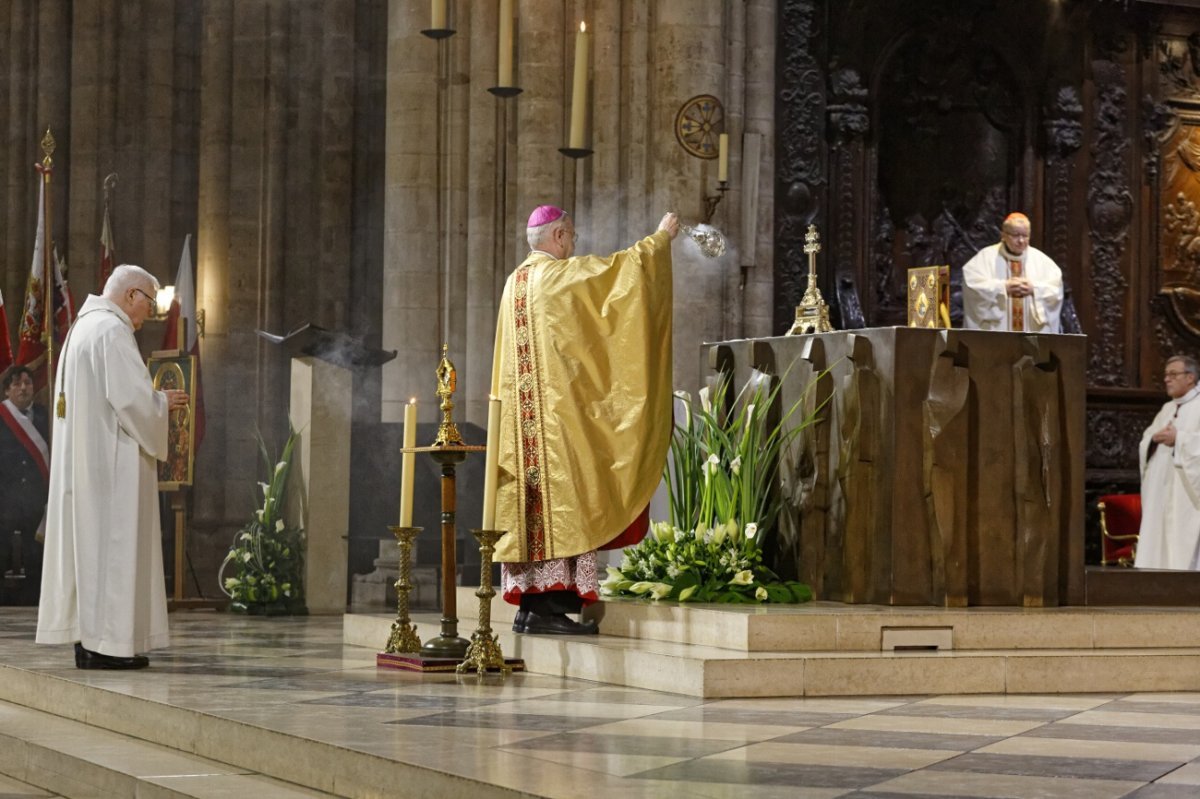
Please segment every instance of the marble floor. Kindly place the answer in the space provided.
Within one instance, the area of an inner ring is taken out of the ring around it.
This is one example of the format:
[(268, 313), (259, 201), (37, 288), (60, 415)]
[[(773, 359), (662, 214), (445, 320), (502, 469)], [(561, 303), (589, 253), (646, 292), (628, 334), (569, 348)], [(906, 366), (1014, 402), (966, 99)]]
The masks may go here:
[[(239, 723), (238, 730), (287, 736), (296, 743), (326, 743), (338, 757), (372, 756), (372, 762), (406, 764), (416, 780), (423, 771), (459, 780), (439, 795), (581, 797), (753, 797), (893, 799), (900, 797), (1048, 797), (1170, 799), (1200, 796), (1200, 693), (886, 697), (708, 700), (533, 674), (463, 678), (376, 670), (373, 650), (343, 646), (340, 617), (257, 619), (201, 611), (172, 615), (173, 647), (152, 654), (152, 666), (144, 672), (87, 672), (74, 670), (70, 648), (33, 645), (34, 610), (0, 607), (0, 734), (24, 705), (79, 719), (77, 703), (54, 705), (68, 683), (108, 696), (192, 711), (205, 719)], [(0, 776), (0, 798), (51, 795)], [(269, 764), (248, 767), (307, 786), (301, 773), (274, 774)], [(391, 796), (425, 795), (398, 788)], [(365, 788), (344, 795), (376, 795)]]

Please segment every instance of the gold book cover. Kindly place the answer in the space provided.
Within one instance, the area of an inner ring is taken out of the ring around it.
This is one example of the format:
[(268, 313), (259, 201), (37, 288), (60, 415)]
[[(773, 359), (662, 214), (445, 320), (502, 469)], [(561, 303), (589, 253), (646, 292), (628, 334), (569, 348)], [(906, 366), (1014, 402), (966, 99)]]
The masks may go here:
[(950, 295), (949, 265), (909, 268), (908, 273), (908, 289), (907, 318), (909, 327), (948, 328), (952, 326), (949, 313)]

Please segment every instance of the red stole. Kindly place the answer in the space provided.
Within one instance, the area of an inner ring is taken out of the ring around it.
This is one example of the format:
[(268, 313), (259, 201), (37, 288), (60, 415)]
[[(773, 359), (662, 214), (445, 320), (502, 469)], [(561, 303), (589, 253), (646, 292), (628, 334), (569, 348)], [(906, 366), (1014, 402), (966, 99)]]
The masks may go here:
[[(1009, 296), (1010, 308), (1010, 330), (1021, 332), (1025, 330), (1024, 314), (1025, 306), (1025, 298), (1021, 297), (1013, 297)], [(1023, 277), (1023, 263), (1019, 260), (1009, 260), (1009, 273), (1010, 277), (1018, 278)]]
[(44, 479), (48, 482), (49, 478), (48, 465), (40, 450), (30, 437), (28, 433), (4, 403), (0, 401), (0, 418), (12, 432), (19, 443), (26, 449), (33, 459)]

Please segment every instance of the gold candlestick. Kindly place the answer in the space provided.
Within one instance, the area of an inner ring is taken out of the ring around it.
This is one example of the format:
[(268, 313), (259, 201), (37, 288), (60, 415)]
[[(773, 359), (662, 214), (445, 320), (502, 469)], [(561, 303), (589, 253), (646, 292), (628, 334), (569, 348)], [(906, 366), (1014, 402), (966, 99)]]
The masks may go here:
[(397, 617), (393, 624), (384, 652), (391, 654), (420, 652), (421, 642), (416, 632), (416, 625), (410, 621), (409, 594), (413, 587), (411, 581), (411, 569), (412, 551), (414, 540), (422, 528), (405, 526), (390, 526), (389, 528), (397, 540), (399, 547), (399, 576), (395, 584), (397, 595)]
[(471, 532), (479, 543), (481, 559), (480, 588), (475, 592), (479, 600), (478, 626), (473, 634), (463, 662), (458, 665), (456, 671), (461, 674), (473, 669), (481, 676), (491, 669), (496, 669), (506, 676), (513, 670), (506, 662), (497, 637), (492, 631), (490, 621), (491, 599), (496, 595), (492, 582), (492, 558), (496, 543), (507, 531), (475, 529)]
[(816, 254), (821, 250), (816, 226), (810, 224), (806, 233), (804, 250), (809, 259), (809, 270), (807, 287), (800, 303), (796, 308), (794, 323), (787, 335), (829, 332), (833, 331), (829, 318), (829, 310), (817, 286), (816, 265)]
[(447, 356), (448, 345), (444, 343), (442, 358), (436, 370), (438, 385), (436, 393), (441, 400), (439, 407), (443, 415), (443, 419), (439, 426), (438, 433), (433, 445), (435, 447), (460, 446), (465, 443), (452, 419), (452, 411), (454, 407), (452, 397), (456, 389), (456, 369)]

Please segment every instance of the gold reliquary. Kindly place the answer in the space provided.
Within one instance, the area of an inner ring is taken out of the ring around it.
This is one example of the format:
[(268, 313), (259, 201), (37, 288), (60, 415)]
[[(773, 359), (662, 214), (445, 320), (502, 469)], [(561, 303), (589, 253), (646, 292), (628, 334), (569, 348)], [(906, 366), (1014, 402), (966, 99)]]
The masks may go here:
[(948, 265), (910, 268), (908, 272), (908, 326), (927, 328), (950, 328), (950, 271)]

